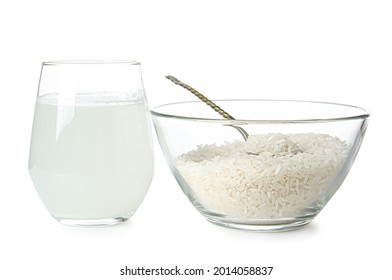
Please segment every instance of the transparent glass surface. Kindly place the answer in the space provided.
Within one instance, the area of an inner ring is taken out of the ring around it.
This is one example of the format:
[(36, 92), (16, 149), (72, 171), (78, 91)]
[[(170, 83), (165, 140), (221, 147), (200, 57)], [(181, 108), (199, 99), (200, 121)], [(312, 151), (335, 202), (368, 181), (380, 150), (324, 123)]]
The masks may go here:
[[(152, 110), (152, 118), (161, 148), (172, 171), (181, 188), (191, 202), (207, 220), (218, 225), (240, 229), (259, 231), (279, 231), (296, 229), (309, 223), (322, 209), (342, 184), (352, 165), (366, 131), (369, 114), (366, 110), (353, 106), (329, 103), (297, 101), (259, 100), (217, 100), (216, 104), (231, 114), (236, 120), (226, 120), (202, 102), (186, 102), (163, 105)], [(249, 138), (245, 140), (237, 128), (242, 128), (249, 134)]]
[(54, 61), (43, 63), (36, 102), (30, 149), (29, 170), (34, 185), (43, 203), (54, 218), (67, 225), (95, 226), (110, 225), (125, 221), (135, 212), (145, 197), (153, 176), (153, 153), (151, 124), (139, 63), (134, 61)]

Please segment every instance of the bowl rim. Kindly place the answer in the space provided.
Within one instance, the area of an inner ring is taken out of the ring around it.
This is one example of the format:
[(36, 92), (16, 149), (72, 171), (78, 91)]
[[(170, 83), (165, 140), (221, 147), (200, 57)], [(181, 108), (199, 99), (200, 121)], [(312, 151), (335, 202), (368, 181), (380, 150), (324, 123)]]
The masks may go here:
[(151, 115), (159, 117), (187, 120), (206, 122), (214, 122), (230, 124), (251, 123), (255, 124), (260, 123), (260, 124), (273, 123), (320, 123), (342, 121), (360, 119), (366, 119), (371, 116), (369, 111), (361, 107), (346, 104), (330, 102), (316, 101), (301, 100), (279, 99), (219, 99), (211, 101), (215, 102), (225, 102), (229, 101), (238, 102), (256, 102), (281, 102), (304, 103), (328, 105), (332, 105), (336, 106), (354, 108), (361, 112), (361, 113), (349, 115), (344, 117), (322, 118), (288, 119), (267, 119), (237, 119), (232, 120), (228, 119), (218, 118), (193, 117), (184, 115), (163, 113), (156, 111), (162, 108), (167, 106), (174, 105), (196, 103), (202, 103), (204, 102), (199, 100), (193, 101), (189, 101), (173, 102), (164, 104), (157, 106), (150, 110)]

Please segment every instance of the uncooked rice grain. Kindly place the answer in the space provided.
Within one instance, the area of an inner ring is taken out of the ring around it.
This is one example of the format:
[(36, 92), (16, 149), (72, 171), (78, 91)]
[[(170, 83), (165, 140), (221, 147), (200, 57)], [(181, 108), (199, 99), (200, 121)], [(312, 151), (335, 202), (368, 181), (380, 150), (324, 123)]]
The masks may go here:
[(348, 147), (346, 143), (338, 138), (324, 134), (307, 133), (303, 134), (289, 134), (272, 133), (268, 134), (252, 135), (245, 141), (239, 141), (229, 142), (222, 145), (200, 145), (194, 150), (179, 156), (174, 164), (199, 202), (204, 208), (219, 214), (240, 218), (273, 218), (292, 217), (299, 214), (306, 207), (316, 204), (319, 199), (320, 195), (334, 178), (347, 157)]

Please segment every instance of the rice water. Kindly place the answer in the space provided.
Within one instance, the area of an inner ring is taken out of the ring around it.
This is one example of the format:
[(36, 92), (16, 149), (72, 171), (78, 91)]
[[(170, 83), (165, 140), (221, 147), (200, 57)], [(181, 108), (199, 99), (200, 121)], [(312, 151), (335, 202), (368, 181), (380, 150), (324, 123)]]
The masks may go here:
[(127, 95), (116, 95), (111, 94), (83, 94), (63, 100), (56, 95), (44, 95), (37, 98), (31, 143), (29, 166), (30, 173), (39, 195), (51, 214), (58, 220), (69, 219), (91, 219), (114, 218), (118, 217), (127, 218), (133, 214), (141, 203), (150, 185), (153, 174), (153, 160), (150, 122), (146, 103), (128, 100)]

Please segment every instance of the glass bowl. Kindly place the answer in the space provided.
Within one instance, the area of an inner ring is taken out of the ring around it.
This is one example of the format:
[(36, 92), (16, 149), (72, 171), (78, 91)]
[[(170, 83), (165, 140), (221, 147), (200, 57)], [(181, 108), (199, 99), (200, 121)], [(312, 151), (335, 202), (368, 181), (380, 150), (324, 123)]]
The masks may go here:
[(321, 210), (339, 188), (350, 169), (363, 139), (367, 126), (369, 113), (361, 108), (342, 104), (302, 101), (280, 100), (218, 100), (214, 102), (233, 116), (235, 120), (224, 119), (201, 101), (166, 104), (151, 110), (152, 118), (160, 145), (171, 170), (182, 190), (199, 212), (209, 221), (217, 225), (246, 230), (263, 231), (281, 231), (299, 228), (309, 223)]

